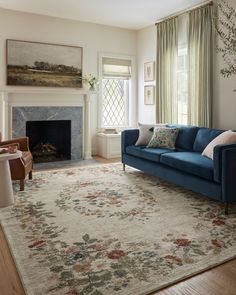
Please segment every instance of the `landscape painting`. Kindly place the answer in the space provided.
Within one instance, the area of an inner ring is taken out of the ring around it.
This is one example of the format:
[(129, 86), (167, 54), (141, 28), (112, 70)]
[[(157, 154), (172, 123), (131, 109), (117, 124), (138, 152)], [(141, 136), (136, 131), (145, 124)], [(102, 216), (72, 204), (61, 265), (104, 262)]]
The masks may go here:
[(82, 47), (60, 45), (44, 43), (13, 40), (7, 39), (7, 85), (34, 86), (57, 87), (65, 87), (82, 88)]

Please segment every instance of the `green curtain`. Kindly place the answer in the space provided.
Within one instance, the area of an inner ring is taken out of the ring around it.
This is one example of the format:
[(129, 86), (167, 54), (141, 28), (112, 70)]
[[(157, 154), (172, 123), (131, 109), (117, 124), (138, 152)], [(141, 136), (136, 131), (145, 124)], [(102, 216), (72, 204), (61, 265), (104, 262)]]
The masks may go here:
[(177, 35), (178, 25), (177, 18), (173, 18), (157, 25), (157, 53), (156, 64), (157, 62), (156, 70), (156, 102), (157, 100), (156, 106), (157, 122), (162, 123), (177, 123), (177, 81), (176, 68), (177, 64), (178, 44), (178, 39)]
[(189, 13), (188, 49), (189, 70), (188, 97), (188, 124), (207, 127), (211, 127), (212, 123), (212, 106), (213, 84), (213, 38), (213, 5), (210, 5), (194, 10)]

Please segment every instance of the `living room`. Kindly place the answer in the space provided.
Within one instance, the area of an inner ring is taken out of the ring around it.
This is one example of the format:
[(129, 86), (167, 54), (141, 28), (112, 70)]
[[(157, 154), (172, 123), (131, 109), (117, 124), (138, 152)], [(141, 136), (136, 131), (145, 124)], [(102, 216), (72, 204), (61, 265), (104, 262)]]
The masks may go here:
[[(221, 202), (199, 196), (200, 189), (187, 190), (188, 184), (180, 188), (168, 180), (163, 182), (157, 177), (149, 175), (144, 162), (140, 164), (144, 172), (132, 168), (129, 156), (125, 158), (121, 150), (121, 132), (137, 128), (139, 123), (155, 129), (156, 123), (169, 124), (193, 125), (224, 130), (235, 130), (236, 89), (235, 80), (235, 37), (236, 5), (235, 0), (221, 1), (223, 11), (228, 10), (229, 23), (235, 32), (230, 35), (233, 41), (231, 50), (232, 60), (231, 73), (222, 73), (228, 59), (214, 45), (210, 55), (211, 60), (213, 87), (208, 123), (197, 122), (189, 124), (184, 110), (177, 114), (178, 120), (169, 120), (167, 115), (160, 120), (160, 114), (173, 107), (173, 101), (169, 100), (163, 112), (159, 85), (163, 83), (164, 72), (159, 72), (161, 60), (158, 49), (157, 30), (160, 24), (177, 16), (180, 20), (178, 26), (179, 42), (187, 43), (188, 25), (183, 18), (191, 12), (209, 6), (217, 8), (218, 2), (196, 0), (180, 1), (169, 0), (164, 3), (153, 1), (100, 1), (52, 1), (48, 3), (23, 0), (19, 1), (1, 1), (0, 6), (0, 74), (0, 142), (32, 134), (29, 140), (35, 140), (35, 134), (42, 134), (49, 129), (48, 121), (60, 123), (54, 126), (54, 133), (59, 133), (65, 159), (48, 163), (34, 163), (32, 176), (32, 165), (21, 182), (14, 181), (14, 205), (1, 209), (0, 258), (1, 267), (0, 294), (140, 294), (220, 294), (234, 294), (235, 260), (236, 253), (235, 234), (235, 206), (230, 198), (226, 216), (224, 206), (227, 201), (227, 192), (221, 196), (221, 191), (227, 190), (227, 183), (221, 185), (209, 182), (204, 195), (219, 194)], [(43, 71), (49, 74), (54, 63), (61, 64), (60, 59), (69, 61), (67, 70), (74, 71), (75, 63), (79, 71), (71, 76), (78, 85), (68, 84), (64, 87), (46, 83), (42, 78), (35, 78), (46, 64), (39, 64), (46, 56), (50, 56), (51, 67)], [(28, 61), (34, 53), (37, 57), (27, 70), (31, 77), (27, 82), (20, 79)], [(16, 78), (10, 79), (13, 61), (18, 61)], [(40, 131), (30, 123), (45, 122)], [(219, 31), (215, 32), (216, 44), (221, 45)], [(195, 187), (205, 187), (205, 180), (195, 183)], [(187, 59), (186, 47), (181, 47), (180, 53)], [(170, 80), (166, 88), (174, 90), (174, 82)], [(31, 151), (40, 145), (29, 141)], [(182, 74), (186, 75), (189, 69), (185, 62)], [(217, 174), (224, 173), (219, 163), (219, 171), (215, 168)], [(62, 125), (63, 121), (71, 121), (68, 126)], [(34, 150), (34, 162), (37, 155), (38, 150)], [(184, 98), (186, 90), (183, 85), (182, 93)], [(107, 107), (105, 103), (107, 98), (111, 99)], [(203, 240), (209, 240), (211, 245), (205, 244)], [(192, 179), (187, 181), (192, 189)], [(212, 286), (216, 279), (219, 285)], [(228, 171), (234, 171), (234, 164)], [(127, 100), (122, 100), (121, 92)], [(161, 224), (157, 229), (153, 224)], [(173, 217), (172, 224), (167, 222)], [(67, 141), (71, 145), (65, 148)], [(182, 221), (177, 216), (184, 216)]]

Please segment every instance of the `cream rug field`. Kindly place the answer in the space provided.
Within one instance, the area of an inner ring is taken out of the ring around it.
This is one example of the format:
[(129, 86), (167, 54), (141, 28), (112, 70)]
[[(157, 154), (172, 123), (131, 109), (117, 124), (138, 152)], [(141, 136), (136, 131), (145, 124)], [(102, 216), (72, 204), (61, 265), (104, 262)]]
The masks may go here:
[(17, 192), (15, 206), (0, 210), (0, 219), (27, 294), (58, 295), (64, 294), (69, 295), (144, 295), (233, 258), (236, 254), (236, 207), (232, 207), (229, 216), (225, 216), (222, 205), (191, 192), (166, 183), (133, 169), (127, 167), (127, 171), (123, 173), (121, 164), (103, 165), (35, 173), (33, 182), (28, 181), (24, 192)]

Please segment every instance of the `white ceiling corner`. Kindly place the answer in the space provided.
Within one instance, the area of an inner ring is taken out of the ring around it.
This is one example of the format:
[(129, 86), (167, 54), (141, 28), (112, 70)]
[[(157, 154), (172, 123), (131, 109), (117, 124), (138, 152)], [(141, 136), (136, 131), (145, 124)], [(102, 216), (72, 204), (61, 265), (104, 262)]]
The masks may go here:
[(151, 25), (162, 18), (177, 12), (205, 2), (204, 0), (118, 0), (120, 1), (114, 0), (0, 0), (0, 8), (8, 9), (25, 12), (38, 14), (76, 20), (94, 23), (112, 26), (130, 29), (138, 30)]

